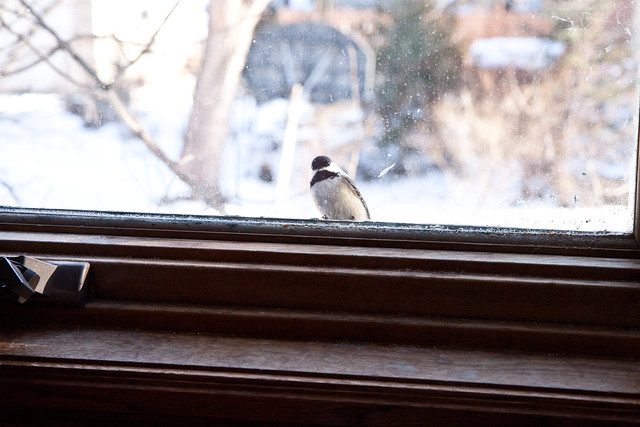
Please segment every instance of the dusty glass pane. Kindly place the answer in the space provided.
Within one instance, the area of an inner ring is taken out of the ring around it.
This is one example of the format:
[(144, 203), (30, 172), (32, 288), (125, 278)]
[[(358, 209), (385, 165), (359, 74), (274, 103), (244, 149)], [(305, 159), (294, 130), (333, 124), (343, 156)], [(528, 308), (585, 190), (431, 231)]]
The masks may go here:
[(146, 0), (6, 0), (0, 6), (0, 206), (294, 218), (321, 218), (310, 193), (311, 163), (316, 156), (327, 155), (355, 180), (373, 221), (628, 232), (632, 230), (638, 123), (638, 4), (631, 0), (481, 0), (475, 1), (343, 0), (325, 1)]

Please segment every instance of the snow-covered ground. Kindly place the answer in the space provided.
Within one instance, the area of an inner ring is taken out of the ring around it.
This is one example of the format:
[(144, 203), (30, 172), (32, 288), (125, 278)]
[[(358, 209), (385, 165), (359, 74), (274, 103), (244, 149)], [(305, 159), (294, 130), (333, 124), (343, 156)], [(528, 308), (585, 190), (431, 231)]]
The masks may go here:
[(547, 68), (566, 51), (564, 43), (546, 38), (532, 37), (493, 37), (477, 39), (471, 44), (469, 51), (475, 66), (490, 69), (507, 69), (511, 67), (526, 70), (535, 70)]
[[(85, 128), (80, 117), (66, 112), (63, 100), (53, 95), (0, 95), (0, 206), (211, 215), (220, 214), (200, 201), (187, 199), (190, 189), (119, 123), (109, 123), (99, 128)], [(630, 232), (634, 213), (627, 206), (605, 206), (597, 208), (560, 208), (551, 202), (513, 203), (513, 189), (488, 195), (477, 183), (448, 177), (436, 170), (412, 177), (399, 177), (383, 171), (395, 163), (391, 160), (380, 165), (381, 178), (358, 183), (370, 209), (373, 221), (432, 224), (448, 224), (595, 231)], [(225, 149), (221, 182), (229, 202), (225, 207), (225, 214), (253, 217), (318, 218), (307, 189), (293, 183), (286, 199), (276, 203), (276, 183), (260, 180), (255, 166), (265, 163), (277, 169), (280, 154), (267, 137), (269, 133), (283, 132), (287, 102), (279, 100), (244, 111), (242, 117), (234, 116), (237, 129)], [(163, 85), (161, 92), (150, 86), (139, 90), (133, 95), (132, 106), (157, 142), (173, 158), (178, 158), (191, 103), (192, 81), (186, 78), (175, 85)], [(301, 148), (296, 155), (296, 162), (304, 160), (304, 168), (308, 167), (307, 160), (320, 153), (303, 152)]]

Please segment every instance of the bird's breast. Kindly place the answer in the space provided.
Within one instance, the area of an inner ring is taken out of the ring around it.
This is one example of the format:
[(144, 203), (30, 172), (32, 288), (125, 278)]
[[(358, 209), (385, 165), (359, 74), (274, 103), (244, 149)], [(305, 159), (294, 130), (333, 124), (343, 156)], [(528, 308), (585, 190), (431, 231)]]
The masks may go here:
[(340, 184), (338, 175), (335, 177), (327, 178), (313, 183), (311, 188), (314, 201), (319, 210), (329, 219), (342, 220), (351, 220), (362, 221), (367, 219), (367, 213), (361, 201), (348, 186)]

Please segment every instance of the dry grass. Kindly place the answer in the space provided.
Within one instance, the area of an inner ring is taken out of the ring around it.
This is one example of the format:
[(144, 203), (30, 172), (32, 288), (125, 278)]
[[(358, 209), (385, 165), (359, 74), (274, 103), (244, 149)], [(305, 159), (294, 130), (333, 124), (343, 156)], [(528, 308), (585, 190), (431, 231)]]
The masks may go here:
[[(632, 44), (616, 37), (611, 26), (611, 10), (604, 9), (599, 15), (593, 14), (588, 26), (568, 28), (569, 50), (554, 69), (526, 75), (518, 74), (513, 70), (490, 71), (472, 70), (465, 85), (457, 94), (443, 98), (433, 106), (432, 138), (424, 141), (422, 148), (447, 173), (466, 180), (473, 180), (483, 193), (500, 192), (519, 184), (520, 193), (514, 202), (525, 200), (550, 199), (563, 206), (591, 206), (603, 204), (623, 204), (627, 202), (632, 177), (609, 173), (603, 165), (627, 166), (632, 155), (637, 125), (632, 118), (637, 112), (636, 64), (624, 63), (633, 57)], [(624, 111), (629, 111), (626, 121)]]

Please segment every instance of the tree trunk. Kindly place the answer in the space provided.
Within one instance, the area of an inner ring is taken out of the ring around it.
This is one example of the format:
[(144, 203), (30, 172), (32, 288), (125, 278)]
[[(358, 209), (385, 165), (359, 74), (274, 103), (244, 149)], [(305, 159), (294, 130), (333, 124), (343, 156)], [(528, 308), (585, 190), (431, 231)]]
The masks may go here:
[(193, 188), (195, 194), (217, 209), (222, 209), (222, 198), (218, 182), (221, 158), (225, 141), (228, 135), (228, 126), (230, 110), (253, 38), (254, 30), (270, 0), (211, 0), (209, 6), (209, 32), (195, 90), (193, 107), (186, 132), (182, 157), (180, 162), (184, 170), (196, 184)]

